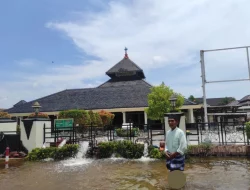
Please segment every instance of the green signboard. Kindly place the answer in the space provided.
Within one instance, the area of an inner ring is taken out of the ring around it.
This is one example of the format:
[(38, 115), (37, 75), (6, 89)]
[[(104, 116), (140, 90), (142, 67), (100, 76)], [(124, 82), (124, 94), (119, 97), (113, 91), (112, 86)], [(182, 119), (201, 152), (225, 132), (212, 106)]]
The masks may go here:
[(68, 128), (73, 128), (73, 119), (56, 119), (55, 122), (55, 128), (59, 130), (62, 129), (60, 130), (70, 129)]

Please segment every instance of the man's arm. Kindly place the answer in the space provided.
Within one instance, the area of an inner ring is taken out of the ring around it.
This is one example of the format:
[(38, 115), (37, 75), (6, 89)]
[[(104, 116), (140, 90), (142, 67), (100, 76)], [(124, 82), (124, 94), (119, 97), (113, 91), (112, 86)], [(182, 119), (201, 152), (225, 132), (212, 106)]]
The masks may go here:
[(177, 148), (177, 153), (182, 154), (180, 155), (184, 155), (185, 152), (187, 148), (187, 143), (186, 138), (184, 132), (182, 132), (180, 136), (180, 145), (178, 149)]
[(168, 133), (167, 131), (165, 138), (166, 138), (165, 141), (165, 153), (168, 160), (170, 157), (170, 153), (169, 155), (167, 144), (168, 144), (167, 141), (168, 137)]
[(165, 139), (165, 154), (168, 150), (167, 143), (168, 136), (168, 132), (166, 132)]

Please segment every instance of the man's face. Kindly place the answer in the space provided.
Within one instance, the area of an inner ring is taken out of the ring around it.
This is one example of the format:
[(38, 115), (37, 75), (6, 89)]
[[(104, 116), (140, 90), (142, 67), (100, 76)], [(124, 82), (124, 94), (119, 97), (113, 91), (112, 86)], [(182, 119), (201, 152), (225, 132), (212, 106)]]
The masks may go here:
[(170, 128), (174, 128), (178, 125), (178, 121), (174, 119), (168, 119), (168, 121)]

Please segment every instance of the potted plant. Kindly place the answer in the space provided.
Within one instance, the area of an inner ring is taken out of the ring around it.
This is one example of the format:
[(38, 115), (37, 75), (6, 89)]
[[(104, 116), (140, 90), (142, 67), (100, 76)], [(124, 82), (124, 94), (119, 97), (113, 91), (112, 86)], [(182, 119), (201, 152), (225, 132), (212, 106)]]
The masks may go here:
[(6, 112), (0, 112), (0, 119), (2, 120), (6, 120), (7, 118), (7, 120), (11, 119), (11, 116)]

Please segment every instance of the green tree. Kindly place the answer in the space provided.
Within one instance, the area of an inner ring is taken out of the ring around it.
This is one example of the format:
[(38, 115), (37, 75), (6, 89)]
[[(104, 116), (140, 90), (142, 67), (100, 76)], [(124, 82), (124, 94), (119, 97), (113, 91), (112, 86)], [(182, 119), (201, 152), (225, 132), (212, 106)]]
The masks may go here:
[(190, 95), (188, 99), (189, 100), (193, 102), (195, 101), (195, 97), (192, 95)]
[(175, 109), (174, 111), (180, 111), (179, 108), (183, 105), (184, 101), (184, 97), (180, 94), (178, 93), (174, 93), (174, 92), (171, 88), (167, 86), (162, 82), (162, 84), (151, 88), (151, 92), (152, 93), (148, 94), (148, 108), (145, 109), (149, 119), (156, 120), (161, 120), (162, 123), (164, 120), (164, 114), (170, 112), (172, 108), (171, 104), (169, 100), (172, 95), (175, 94), (177, 98)]
[(223, 98), (219, 104), (220, 105), (226, 105), (235, 100), (235, 98), (230, 97), (227, 97)]

